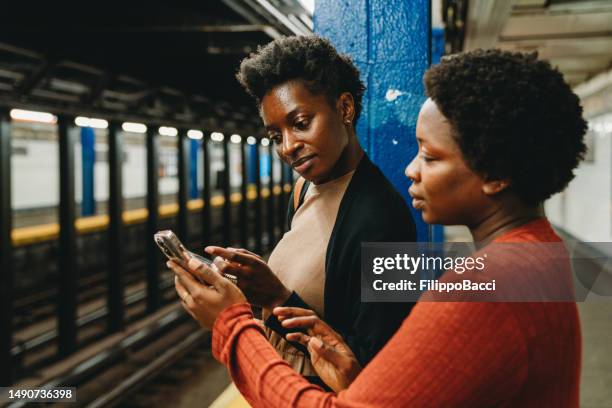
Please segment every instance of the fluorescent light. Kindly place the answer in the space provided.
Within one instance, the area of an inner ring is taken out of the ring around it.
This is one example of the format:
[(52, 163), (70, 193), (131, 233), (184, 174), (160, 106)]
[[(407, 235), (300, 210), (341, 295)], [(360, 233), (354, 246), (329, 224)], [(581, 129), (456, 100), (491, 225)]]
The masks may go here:
[(224, 140), (224, 136), (223, 133), (218, 132), (214, 132), (212, 133), (211, 134), (211, 140), (218, 142), (220, 142)]
[(128, 122), (124, 122), (122, 125), (122, 129), (126, 132), (139, 133), (145, 133), (147, 130), (147, 126), (141, 123)]
[(202, 131), (192, 129), (187, 132), (187, 136), (191, 139), (197, 140), (201, 140), (202, 139), (204, 135)]
[(302, 6), (311, 16), (314, 14), (315, 4), (315, 0), (298, 0), (298, 1)]
[(108, 128), (108, 121), (107, 121), (103, 119), (94, 118), (90, 118), (90, 127), (95, 128), (105, 129)]
[(262, 146), (268, 146), (270, 143), (269, 139), (267, 138), (262, 138), (261, 141)]
[(232, 143), (240, 143), (242, 139), (240, 135), (236, 134), (232, 134), (234, 135), (231, 135), (230, 140)]
[(103, 119), (83, 117), (79, 116), (75, 118), (75, 123), (77, 126), (84, 127), (88, 127), (95, 128), (104, 129), (108, 128), (108, 121), (107, 121)]
[(159, 126), (158, 132), (160, 135), (165, 136), (175, 137), (178, 135), (178, 131), (176, 128), (172, 127), (161, 126), (160, 128)]
[(257, 144), (257, 139), (255, 137), (251, 136), (250, 136), (248, 137), (247, 138), (247, 142), (249, 145), (253, 145)]
[(38, 122), (43, 123), (53, 124), (57, 123), (57, 117), (51, 113), (34, 111), (25, 110), (19, 109), (12, 109), (10, 112), (10, 117), (15, 120), (22, 121)]

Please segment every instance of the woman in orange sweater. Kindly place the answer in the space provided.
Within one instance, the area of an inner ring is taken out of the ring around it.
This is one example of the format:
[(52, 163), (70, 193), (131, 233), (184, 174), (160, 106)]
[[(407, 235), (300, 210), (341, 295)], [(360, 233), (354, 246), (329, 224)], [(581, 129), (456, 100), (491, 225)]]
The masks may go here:
[[(575, 302), (419, 302), (390, 341), (363, 371), (342, 339), (308, 310), (277, 307), (274, 312), (286, 327), (307, 327), (308, 334), (291, 333), (291, 339), (307, 345), (316, 371), (338, 393), (328, 393), (295, 374), (279, 357), (266, 340), (240, 290), (208, 268), (192, 260), (189, 272), (171, 263), (177, 275), (176, 289), (185, 307), (202, 326), (213, 328), (213, 355), (228, 367), (237, 387), (254, 407), (320, 406), (325, 407), (405, 407), (463, 406), (578, 407), (581, 336)], [(535, 243), (561, 242), (542, 213), (542, 201), (566, 187), (586, 149), (582, 139), (586, 128), (579, 102), (556, 69), (530, 55), (491, 50), (458, 54), (431, 68), (424, 77), (428, 98), (420, 112), (417, 125), (418, 154), (406, 169), (406, 174), (413, 182), (410, 190), (414, 207), (422, 211), (425, 222), (467, 225), (483, 251), (497, 243), (523, 242), (522, 253), (489, 260), (487, 267), (500, 275), (511, 273), (520, 281), (524, 271), (545, 271), (555, 261), (555, 274), (561, 282), (571, 282), (570, 262), (558, 263)], [(246, 254), (234, 253), (229, 261), (247, 264), (254, 261)], [(194, 276), (207, 282), (209, 286), (198, 283)]]

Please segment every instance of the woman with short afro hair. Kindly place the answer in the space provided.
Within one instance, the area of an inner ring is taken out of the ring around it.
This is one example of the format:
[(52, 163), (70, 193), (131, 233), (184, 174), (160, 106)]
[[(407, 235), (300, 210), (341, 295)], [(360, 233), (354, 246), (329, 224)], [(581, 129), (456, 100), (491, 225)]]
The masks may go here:
[(300, 175), (290, 199), (288, 218), (288, 231), (274, 249), (267, 263), (244, 250), (238, 250), (254, 259), (256, 263), (230, 262), (233, 250), (216, 247), (208, 248), (209, 253), (219, 256), (215, 262), (221, 272), (238, 276), (238, 285), (247, 295), (252, 303), (262, 306), (267, 336), (279, 353), (297, 372), (320, 384), (306, 351), (300, 344), (286, 342), (286, 331), (271, 312), (274, 307), (282, 305), (312, 309), (340, 333), (356, 354), (361, 365), (365, 365), (392, 336), (415, 303), (360, 303), (360, 254), (361, 242), (399, 242), (416, 240), (415, 226), (405, 202), (380, 171), (367, 157), (359, 144), (355, 129), (362, 107), (361, 102), (365, 89), (358, 70), (349, 58), (338, 53), (328, 41), (317, 36), (284, 38), (273, 41), (242, 61), (237, 78), (257, 104), (269, 139), (275, 144), (278, 155)]

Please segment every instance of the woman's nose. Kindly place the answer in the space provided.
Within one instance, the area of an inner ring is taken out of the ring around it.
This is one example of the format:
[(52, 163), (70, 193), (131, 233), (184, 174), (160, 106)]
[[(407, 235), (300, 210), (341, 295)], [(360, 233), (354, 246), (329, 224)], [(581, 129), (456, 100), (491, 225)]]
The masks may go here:
[(405, 170), (405, 174), (407, 178), (408, 178), (414, 182), (416, 182), (420, 181), (420, 176), (419, 161), (417, 160), (418, 156), (417, 154), (413, 159), (408, 165)]
[(298, 140), (297, 140), (288, 132), (282, 136), (281, 151), (281, 155), (288, 159), (292, 159), (296, 152), (300, 147), (301, 145)]

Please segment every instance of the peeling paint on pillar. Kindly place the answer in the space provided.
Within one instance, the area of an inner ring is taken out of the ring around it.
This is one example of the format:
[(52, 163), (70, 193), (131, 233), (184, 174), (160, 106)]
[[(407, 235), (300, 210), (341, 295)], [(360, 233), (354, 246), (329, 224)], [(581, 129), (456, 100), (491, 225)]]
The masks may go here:
[(316, 33), (331, 40), (338, 50), (351, 56), (360, 70), (367, 89), (364, 99), (362, 115), (357, 125), (357, 131), (361, 143), (368, 155), (377, 165), (409, 204), (416, 222), (419, 241), (429, 241), (429, 230), (418, 212), (413, 209), (407, 191), (411, 182), (404, 176), (404, 169), (416, 154), (418, 149), (415, 137), (416, 121), (420, 107), (425, 99), (422, 77), (430, 62), (431, 21), (429, 0), (316, 0), (314, 20)]

